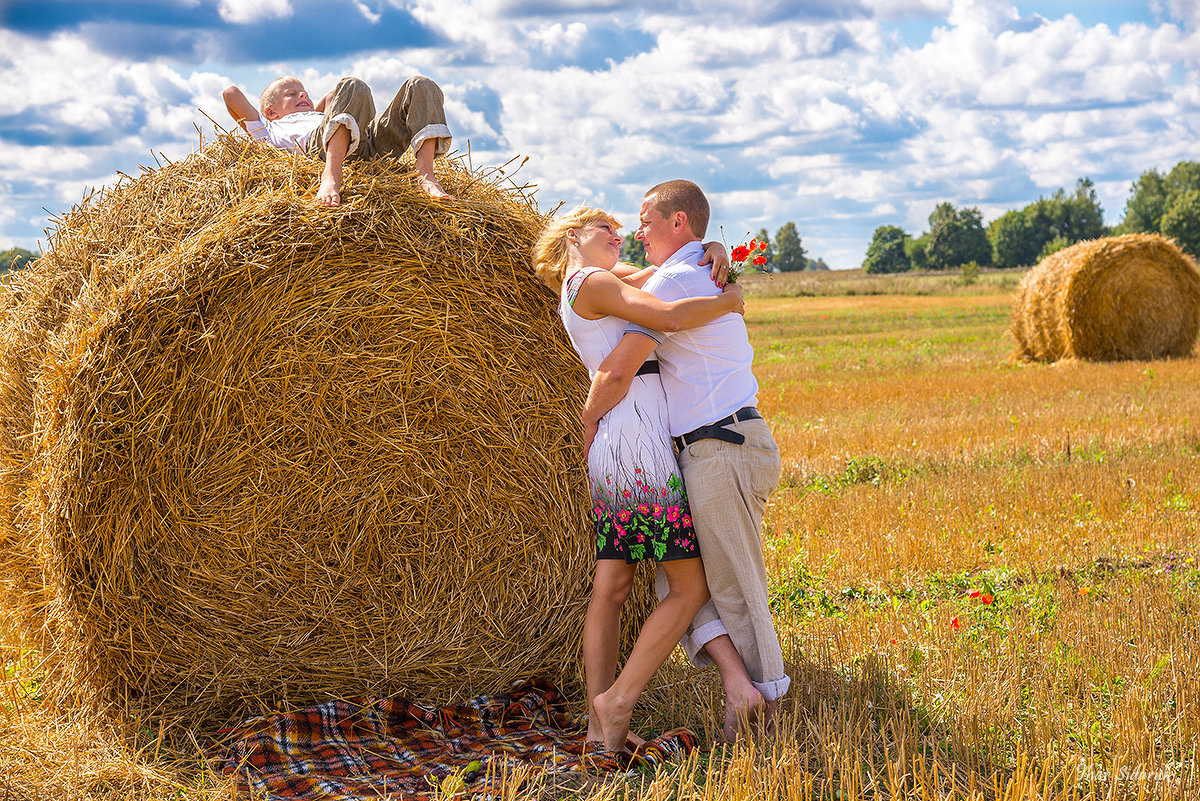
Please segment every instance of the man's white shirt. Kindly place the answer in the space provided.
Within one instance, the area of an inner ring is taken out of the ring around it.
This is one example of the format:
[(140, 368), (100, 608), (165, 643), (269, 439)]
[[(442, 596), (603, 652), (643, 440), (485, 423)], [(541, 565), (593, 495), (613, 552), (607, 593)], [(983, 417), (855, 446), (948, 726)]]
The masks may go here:
[[(656, 349), (661, 378), (667, 398), (670, 435), (678, 436), (726, 417), (741, 408), (757, 404), (758, 384), (752, 373), (753, 352), (742, 315), (730, 312), (714, 321), (698, 327), (668, 334), (631, 323), (625, 331), (644, 334), (659, 343)], [(696, 265), (703, 252), (700, 242), (692, 242), (683, 246), (664, 262), (645, 283), (644, 290), (667, 302), (692, 297), (716, 296), (722, 293), (712, 281), (710, 268)]]

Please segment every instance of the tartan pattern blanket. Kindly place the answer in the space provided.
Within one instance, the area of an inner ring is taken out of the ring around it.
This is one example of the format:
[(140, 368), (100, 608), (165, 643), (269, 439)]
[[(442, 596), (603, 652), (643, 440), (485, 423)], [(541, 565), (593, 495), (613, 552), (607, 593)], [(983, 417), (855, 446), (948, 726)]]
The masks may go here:
[(277, 801), (354, 801), (383, 798), (446, 799), (493, 795), (499, 788), (503, 774), (526, 765), (550, 773), (582, 771), (590, 774), (624, 772), (637, 765), (652, 768), (695, 749), (698, 737), (687, 729), (667, 732), (635, 750), (632, 756), (606, 752), (600, 744), (585, 744), (586, 720), (570, 716), (564, 696), (550, 683), (534, 679), (518, 685), (509, 693), (477, 697), (463, 704), (435, 707), (399, 698), (335, 700), (301, 710), (255, 718), (234, 729), (224, 743), (231, 743), (224, 757), (224, 774), (234, 774), (236, 791), (244, 797)]

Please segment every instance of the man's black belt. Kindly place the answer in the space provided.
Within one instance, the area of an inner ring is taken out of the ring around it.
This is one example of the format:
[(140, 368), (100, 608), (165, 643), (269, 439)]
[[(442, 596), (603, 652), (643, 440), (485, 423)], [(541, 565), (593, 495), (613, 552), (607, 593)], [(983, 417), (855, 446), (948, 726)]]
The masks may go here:
[(649, 360), (642, 363), (635, 375), (635, 376), (639, 376), (651, 374), (656, 374), (660, 373), (660, 366), (658, 360)]
[(733, 414), (711, 424), (699, 427), (694, 430), (673, 438), (677, 448), (681, 451), (689, 445), (697, 441), (705, 439), (716, 439), (739, 445), (744, 443), (745, 437), (738, 432), (729, 430), (725, 426), (753, 419), (762, 419), (755, 407), (744, 407)]

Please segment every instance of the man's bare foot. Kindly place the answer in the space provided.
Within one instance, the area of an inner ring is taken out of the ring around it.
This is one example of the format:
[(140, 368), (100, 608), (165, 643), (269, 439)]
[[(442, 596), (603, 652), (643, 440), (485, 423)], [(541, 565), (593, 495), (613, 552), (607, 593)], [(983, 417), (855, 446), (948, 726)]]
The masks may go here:
[(722, 734), (726, 743), (735, 743), (741, 734), (749, 735), (755, 730), (764, 715), (767, 703), (761, 694), (754, 686), (747, 683), (744, 687), (726, 688), (726, 703), (724, 724)]
[(633, 708), (633, 704), (610, 690), (593, 698), (593, 708), (604, 735), (603, 739), (607, 750), (617, 752), (625, 751)]
[(427, 194), (431, 197), (437, 199), (454, 199), (440, 184), (433, 175), (418, 175), (417, 178), (419, 187)]
[(320, 185), (315, 198), (317, 203), (324, 206), (333, 207), (340, 205), (340, 182), (336, 180), (333, 176), (323, 173)]

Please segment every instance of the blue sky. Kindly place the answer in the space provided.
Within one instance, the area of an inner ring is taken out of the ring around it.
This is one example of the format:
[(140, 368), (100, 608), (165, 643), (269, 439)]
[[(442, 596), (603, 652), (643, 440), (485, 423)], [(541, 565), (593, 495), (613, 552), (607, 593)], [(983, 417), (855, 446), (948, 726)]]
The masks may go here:
[(498, 165), (517, 155), (530, 157), (519, 177), (536, 185), (542, 208), (581, 203), (606, 207), (629, 225), (644, 190), (664, 178), (689, 177), (706, 188), (714, 208), (712, 234), (735, 244), (747, 233), (795, 221), (809, 252), (836, 267), (858, 267), (875, 227), (894, 223), (917, 235), (939, 201), (980, 208), (986, 221), (1086, 176), (1095, 181), (1109, 224), (1120, 221), (1131, 182), (1146, 168), (1168, 169), (1180, 159), (1200, 160), (1200, 13), (1194, 0), (1131, 2), (1007, 2), (1003, 0), (723, 0), (667, 0), (651, 7), (601, 0), (0, 0), (0, 234), (0, 246), (37, 249), (52, 218), (81, 200), (87, 190), (154, 163), (156, 153), (178, 160), (196, 149), (200, 130), (227, 123), (219, 91), (233, 81), (253, 97), (277, 74), (297, 74), (318, 95), (348, 73), (366, 79), (383, 103), (413, 74), (430, 75), (443, 87), (456, 146), (478, 165)]

